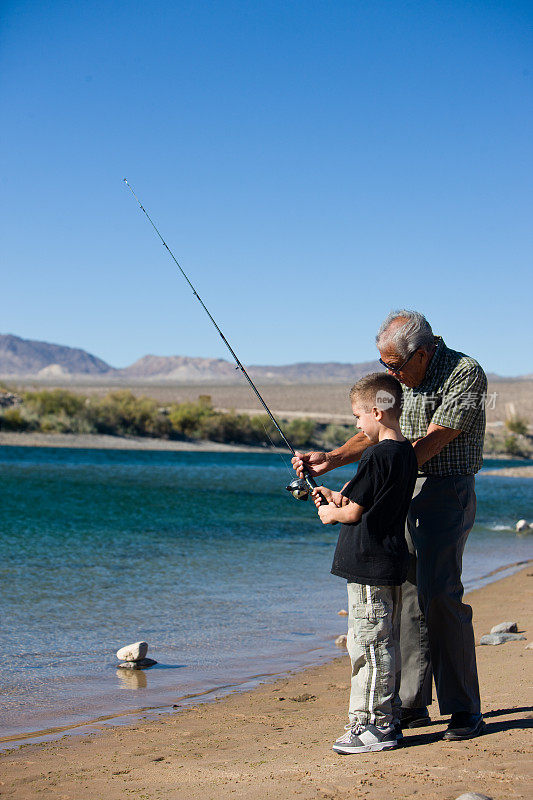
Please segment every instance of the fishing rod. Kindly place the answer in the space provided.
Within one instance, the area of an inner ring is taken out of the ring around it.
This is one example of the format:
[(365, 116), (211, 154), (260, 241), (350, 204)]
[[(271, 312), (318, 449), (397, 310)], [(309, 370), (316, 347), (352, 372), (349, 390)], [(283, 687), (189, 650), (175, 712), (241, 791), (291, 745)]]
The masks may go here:
[[(187, 275), (181, 266), (148, 213), (138, 198), (128, 181), (125, 177), (123, 181), (132, 194), (142, 211), (149, 221), (163, 245), (176, 265), (202, 307), (217, 331), (222, 340), (231, 354), (238, 368), (244, 376), (274, 425), (281, 438), (293, 455), (296, 455), (296, 451), (284, 433), (275, 417), (269, 408), (252, 380), (228, 341)], [(297, 500), (306, 500), (317, 484), (307, 471), (304, 471), (303, 478), (295, 478), (286, 488)], [(327, 504), (325, 498), (321, 495), (323, 504)]]

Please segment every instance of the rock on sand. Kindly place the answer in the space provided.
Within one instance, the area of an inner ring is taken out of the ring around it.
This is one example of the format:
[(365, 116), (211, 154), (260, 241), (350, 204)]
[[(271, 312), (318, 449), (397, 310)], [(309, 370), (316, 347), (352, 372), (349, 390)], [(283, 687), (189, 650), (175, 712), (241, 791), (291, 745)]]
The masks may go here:
[(526, 637), (519, 634), (513, 633), (493, 633), (484, 635), (480, 639), (480, 645), (498, 645), (509, 641), (522, 640), (526, 640)]
[(490, 797), (482, 794), (467, 792), (455, 799), (458, 800), (493, 800)]
[(490, 632), (491, 634), (506, 633), (518, 633), (518, 622), (510, 622), (508, 621), (500, 623), (492, 628)]

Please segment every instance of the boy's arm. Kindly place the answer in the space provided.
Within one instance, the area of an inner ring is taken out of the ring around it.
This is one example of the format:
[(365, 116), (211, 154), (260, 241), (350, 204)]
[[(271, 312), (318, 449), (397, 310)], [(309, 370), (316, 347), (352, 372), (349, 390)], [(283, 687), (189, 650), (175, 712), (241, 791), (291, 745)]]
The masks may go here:
[(332, 503), (339, 507), (344, 505), (350, 500), (342, 494), (342, 490), (339, 492), (330, 490), (330, 489), (324, 486), (320, 486), (315, 488), (312, 493), (312, 498), (318, 509), (322, 503), (322, 498), (325, 498), (328, 503)]
[(364, 511), (364, 507), (346, 498), (348, 502), (340, 508), (333, 503), (328, 503), (328, 505), (323, 505), (318, 508), (318, 513), (323, 524), (330, 524), (337, 522), (348, 524), (354, 524), (360, 520)]

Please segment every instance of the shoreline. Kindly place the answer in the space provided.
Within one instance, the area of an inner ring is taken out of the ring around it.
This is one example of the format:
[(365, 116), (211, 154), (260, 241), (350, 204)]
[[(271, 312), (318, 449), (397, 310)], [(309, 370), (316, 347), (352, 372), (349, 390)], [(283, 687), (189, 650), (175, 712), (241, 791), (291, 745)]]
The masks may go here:
[(494, 475), (502, 477), (523, 478), (533, 478), (533, 466), (529, 465), (522, 466), (494, 468), (484, 470), (478, 474), (490, 476), (490, 475)]
[[(100, 715), (91, 719), (63, 725), (53, 725), (39, 730), (0, 736), (0, 753), (25, 745), (56, 741), (60, 738), (95, 732), (103, 725), (137, 724), (141, 717), (157, 718), (174, 710), (174, 705), (146, 706)], [(228, 697), (232, 694), (255, 690), (263, 684), (294, 676), (309, 669), (327, 665), (339, 657), (333, 646), (333, 637), (331, 641), (331, 653), (328, 657), (323, 651), (319, 663), (309, 663), (287, 670), (246, 677), (236, 683), (219, 686), (212, 686), (197, 693), (178, 695), (174, 698), (181, 708), (185, 709), (193, 705), (206, 704)], [(465, 592), (465, 598), (477, 591), (512, 575), (528, 566), (533, 567), (533, 560), (515, 562), (503, 565), (476, 579), (474, 588)]]
[[(287, 448), (283, 447), (230, 444), (220, 443), (207, 440), (189, 441), (173, 440), (145, 437), (125, 437), (102, 434), (85, 434), (0, 431), (0, 447), (48, 447), (52, 448), (153, 451), (207, 453), (276, 453), (287, 454)], [(482, 469), (478, 475), (497, 475), (503, 477), (533, 478), (533, 466), (528, 463), (521, 466)], [(517, 460), (504, 454), (485, 453), (484, 458), (504, 461)]]
[(407, 730), (403, 747), (385, 753), (343, 757), (331, 753), (331, 744), (343, 726), (348, 693), (349, 661), (344, 653), (328, 663), (269, 679), (250, 691), (236, 691), (222, 698), (165, 713), (125, 725), (116, 720), (103, 722), (94, 730), (43, 743), (22, 743), (1, 753), (4, 796), (25, 800), (45, 795), (74, 799), (105, 795), (108, 800), (117, 800), (130, 791), (177, 800), (238, 796), (254, 799), (297, 796), (313, 799), (366, 797), (381, 798), (420, 796), (443, 800), (471, 790), (512, 799), (527, 796), (528, 777), (523, 755), (527, 750), (527, 674), (533, 652), (524, 650), (533, 635), (531, 612), (532, 563), (518, 571), (472, 592), (467, 596), (474, 609), (476, 640), (502, 619), (515, 619), (528, 641), (513, 641), (498, 647), (476, 647), (488, 734), (466, 742), (442, 742), (440, 736), (445, 727), (435, 702), (431, 708), (432, 724), (429, 728)]
[(206, 440), (186, 441), (144, 437), (126, 437), (103, 434), (76, 434), (64, 433), (16, 432), (0, 431), (0, 446), (15, 447), (45, 447), (75, 449), (132, 450), (181, 452), (223, 453), (227, 452), (256, 453), (287, 453), (287, 448), (231, 444), (220, 443)]

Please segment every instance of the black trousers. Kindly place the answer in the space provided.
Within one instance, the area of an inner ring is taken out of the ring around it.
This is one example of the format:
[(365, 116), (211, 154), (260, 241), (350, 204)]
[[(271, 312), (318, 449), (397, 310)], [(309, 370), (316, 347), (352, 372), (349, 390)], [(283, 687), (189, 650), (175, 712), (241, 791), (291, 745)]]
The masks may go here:
[(411, 559), (409, 575), (402, 588), (401, 644), (402, 674), (400, 694), (403, 708), (418, 708), (430, 704), (432, 699), (431, 677), (433, 673), (441, 713), (447, 715), (460, 711), (480, 713), (480, 702), (471, 607), (462, 602), (464, 589), (461, 580), (463, 550), (475, 519), (476, 501), (474, 475), (456, 475), (445, 477), (418, 478), (407, 518), (406, 533)]

